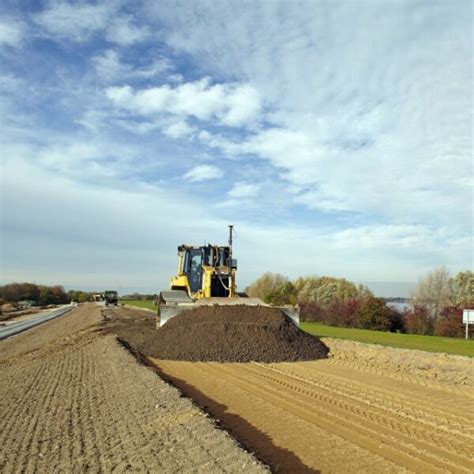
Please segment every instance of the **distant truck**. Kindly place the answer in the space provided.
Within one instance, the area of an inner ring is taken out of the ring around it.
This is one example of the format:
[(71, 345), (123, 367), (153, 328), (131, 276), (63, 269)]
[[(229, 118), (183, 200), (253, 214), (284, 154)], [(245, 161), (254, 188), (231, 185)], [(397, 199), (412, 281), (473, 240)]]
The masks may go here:
[(104, 292), (104, 297), (105, 305), (110, 305), (108, 304), (117, 305), (118, 303), (118, 292), (114, 290), (108, 290)]

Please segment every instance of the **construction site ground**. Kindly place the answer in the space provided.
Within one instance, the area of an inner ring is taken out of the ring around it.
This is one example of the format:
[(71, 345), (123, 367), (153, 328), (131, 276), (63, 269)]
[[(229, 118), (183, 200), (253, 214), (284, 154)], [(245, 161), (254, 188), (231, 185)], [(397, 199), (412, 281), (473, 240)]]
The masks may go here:
[(4, 473), (17, 472), (125, 472), (261, 472), (267, 469), (252, 456), (241, 448), (225, 431), (217, 429), (214, 421), (199, 409), (188, 399), (181, 397), (178, 391), (161, 380), (155, 372), (138, 363), (135, 358), (118, 343), (113, 335), (103, 334), (101, 308), (92, 303), (81, 307), (64, 316), (6, 340), (0, 342), (0, 471)]
[[(474, 472), (474, 365), (469, 358), (388, 348), (332, 339), (323, 340), (331, 348), (331, 358), (316, 361), (276, 363), (228, 363), (157, 360), (133, 350), (142, 343), (148, 331), (155, 330), (152, 314), (144, 311), (87, 305), (59, 319), (0, 343), (0, 368), (1, 372), (0, 407), (3, 416), (0, 422), (0, 468), (3, 472), (20, 471), (136, 470), (141, 471), (256, 472), (265, 468), (246, 451), (250, 451), (276, 472)], [(159, 378), (156, 373), (177, 387), (217, 420), (232, 436), (218, 428), (198, 408)], [(115, 334), (143, 361), (154, 366), (149, 368), (139, 364), (115, 339)], [(247, 448), (242, 450), (234, 439)]]

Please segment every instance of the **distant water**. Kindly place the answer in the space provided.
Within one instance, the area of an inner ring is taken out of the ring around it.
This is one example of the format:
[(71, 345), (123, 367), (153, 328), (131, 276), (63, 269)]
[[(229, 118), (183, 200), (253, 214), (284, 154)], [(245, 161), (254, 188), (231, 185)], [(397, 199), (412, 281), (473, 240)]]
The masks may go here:
[(395, 297), (409, 297), (412, 291), (416, 286), (416, 282), (385, 282), (363, 281), (359, 282), (360, 283), (366, 285), (373, 292), (375, 296), (380, 297), (392, 298)]
[(400, 312), (402, 312), (406, 310), (410, 310), (414, 308), (413, 307), (410, 303), (406, 302), (388, 302), (387, 305), (388, 306)]

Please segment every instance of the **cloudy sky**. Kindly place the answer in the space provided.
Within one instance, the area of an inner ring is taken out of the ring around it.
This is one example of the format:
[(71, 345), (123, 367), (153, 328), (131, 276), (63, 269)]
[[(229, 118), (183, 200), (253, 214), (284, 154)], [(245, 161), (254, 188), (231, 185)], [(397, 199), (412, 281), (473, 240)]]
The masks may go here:
[(181, 243), (226, 243), (228, 223), (236, 226), (235, 252), (239, 262), (240, 288), (265, 271), (281, 272), (291, 277), (308, 274), (340, 276), (358, 282), (386, 282), (375, 289), (381, 294), (400, 294), (421, 275), (442, 264), (453, 273), (472, 267), (473, 203), (472, 120), (473, 93), (472, 68), (472, 3), (468, 1), (240, 1), (136, 1), (67, 2), (62, 0), (21, 2), (5, 0), (0, 7), (1, 218), (1, 283), (14, 280), (64, 284), (68, 288), (159, 291), (176, 269), (176, 246)]

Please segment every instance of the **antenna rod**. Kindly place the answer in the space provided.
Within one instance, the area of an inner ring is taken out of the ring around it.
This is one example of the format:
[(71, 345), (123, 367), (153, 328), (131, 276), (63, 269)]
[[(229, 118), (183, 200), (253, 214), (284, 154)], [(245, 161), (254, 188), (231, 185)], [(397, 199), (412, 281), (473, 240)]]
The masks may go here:
[(229, 247), (229, 254), (228, 261), (227, 266), (228, 264), (229, 280), (229, 297), (233, 297), (235, 292), (235, 282), (233, 281), (232, 262), (232, 255), (233, 233), (233, 225), (229, 225), (229, 243), (228, 241)]
[(233, 225), (229, 225), (229, 242), (228, 240), (229, 248), (229, 260), (228, 265), (229, 263), (229, 268), (231, 267), (232, 255), (233, 234)]
[(233, 239), (233, 228), (234, 226), (232, 225), (227, 226), (229, 227), (229, 247), (233, 248), (232, 247)]
[(232, 232), (235, 226), (231, 225), (229, 227), (229, 260), (227, 263), (230, 269), (232, 266)]

